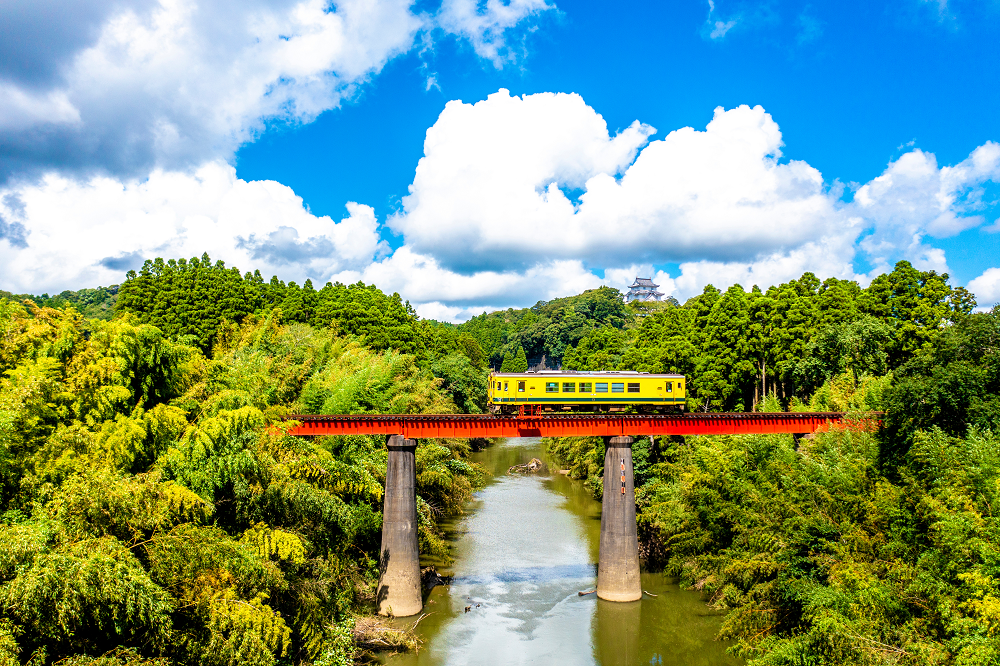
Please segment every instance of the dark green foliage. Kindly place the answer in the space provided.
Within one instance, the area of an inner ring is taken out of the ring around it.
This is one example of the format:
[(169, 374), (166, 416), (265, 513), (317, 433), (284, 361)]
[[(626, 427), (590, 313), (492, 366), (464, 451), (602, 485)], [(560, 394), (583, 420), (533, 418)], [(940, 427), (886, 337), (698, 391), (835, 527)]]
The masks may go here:
[(30, 300), (40, 307), (63, 309), (70, 307), (75, 309), (88, 319), (110, 320), (114, 313), (114, 308), (118, 297), (119, 285), (112, 285), (108, 287), (99, 287), (95, 289), (81, 289), (77, 291), (66, 290), (55, 296), (44, 294), (40, 296), (30, 295), (15, 295), (0, 289), (0, 298), (5, 298), (17, 302)]
[(963, 316), (929, 343), (919, 354), (895, 372), (896, 381), (886, 398), (886, 420), (885, 455), (887, 462), (896, 462), (905, 451), (917, 431), (936, 427), (953, 436), (963, 436), (971, 426), (996, 430), (1000, 427), (1000, 310), (995, 308), (992, 313)]
[(553, 368), (560, 366), (567, 350), (575, 345), (592, 331), (602, 327), (622, 328), (634, 320), (635, 315), (626, 307), (618, 290), (602, 287), (576, 296), (539, 302), (529, 309), (511, 309), (480, 315), (461, 325), (461, 330), (476, 339), (493, 367), (499, 368), (507, 357), (516, 358), (518, 346), (522, 349), (526, 358), (525, 368), (539, 363), (544, 359), (547, 366)]
[(121, 285), (115, 311), (136, 313), (142, 322), (152, 324), (169, 336), (192, 336), (196, 344), (204, 350), (209, 350), (223, 321), (240, 322), (247, 315), (256, 311), (262, 304), (261, 281), (260, 274), (241, 276), (237, 269), (227, 269), (221, 260), (213, 264), (206, 253), (201, 258), (146, 261), (139, 273), (130, 270), (126, 281)]
[(487, 395), (487, 372), (483, 369), (477, 368), (467, 356), (459, 353), (455, 353), (435, 361), (431, 365), (431, 369), (435, 377), (442, 378), (441, 389), (448, 393), (458, 408), (464, 413), (482, 413), (486, 411)]
[(862, 310), (883, 320), (894, 322), (894, 339), (890, 351), (892, 366), (898, 365), (914, 355), (924, 343), (930, 340), (943, 323), (971, 312), (976, 303), (965, 289), (957, 290), (948, 286), (948, 274), (940, 275), (933, 271), (921, 272), (912, 267), (908, 262), (902, 261), (897, 264), (892, 272), (876, 277), (865, 291), (860, 300)]
[(283, 322), (305, 323), (318, 328), (335, 326), (340, 333), (358, 336), (367, 347), (378, 350), (393, 348), (409, 354), (424, 355), (428, 334), (419, 324), (414, 311), (395, 294), (387, 296), (375, 287), (360, 283), (348, 286), (328, 283), (317, 292), (308, 279), (301, 287), (294, 282), (286, 284), (274, 277), (266, 284), (258, 272), (241, 275), (236, 267), (227, 269), (221, 260), (213, 264), (206, 253), (201, 258), (147, 261), (138, 273), (131, 271), (121, 286), (115, 311), (136, 313), (142, 322), (152, 324), (171, 337), (192, 336), (196, 345), (206, 352), (210, 350), (224, 322), (241, 323), (248, 315), (280, 308)]
[(858, 384), (862, 375), (882, 376), (888, 370), (888, 354), (886, 350), (892, 339), (892, 332), (887, 324), (870, 315), (864, 315), (855, 320), (828, 325), (817, 332), (806, 348), (804, 357), (797, 364), (793, 372), (794, 383), (805, 392), (812, 392), (819, 388), (823, 383), (847, 370)]
[(501, 372), (516, 373), (524, 373), (529, 367), (524, 349), (518, 344), (516, 351), (510, 350), (505, 354), (500, 369)]
[(917, 271), (905, 260), (863, 290), (857, 283), (831, 278), (822, 282), (811, 273), (763, 292), (755, 286), (748, 292), (737, 285), (723, 293), (711, 285), (681, 306), (643, 307), (640, 319), (623, 327), (596, 328), (566, 352), (562, 362), (567, 369), (594, 370), (628, 370), (688, 374), (688, 408), (723, 411), (759, 408), (765, 396), (774, 393), (783, 405), (806, 402), (815, 391), (847, 369), (858, 384), (866, 376), (878, 376), (900, 367), (947, 326), (967, 315), (975, 304), (967, 290), (948, 286), (948, 275)]
[(619, 366), (627, 341), (627, 336), (624, 331), (611, 327), (603, 327), (595, 330), (582, 339), (576, 346), (568, 349), (563, 361), (563, 368), (570, 370), (598, 371)]

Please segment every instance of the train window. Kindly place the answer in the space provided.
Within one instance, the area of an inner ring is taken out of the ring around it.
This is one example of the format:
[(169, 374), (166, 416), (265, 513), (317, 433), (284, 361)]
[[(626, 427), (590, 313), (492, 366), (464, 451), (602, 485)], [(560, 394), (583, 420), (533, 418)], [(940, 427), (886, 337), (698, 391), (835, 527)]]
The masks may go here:
[(575, 382), (564, 382), (562, 386), (563, 392), (575, 392)]
[(639, 393), (640, 391), (640, 384), (638, 383), (628, 383), (628, 392), (631, 393)]
[(668, 392), (672, 392), (672, 388), (673, 384), (672, 382), (667, 382), (666, 385), (666, 391)]
[(525, 390), (525, 382), (523, 381), (519, 381), (518, 384), (518, 392), (524, 392)]
[(624, 383), (612, 383), (612, 393), (617, 393), (624, 392)]
[(497, 390), (499, 390), (500, 386), (500, 382), (495, 382), (495, 384), (494, 388)]
[(592, 392), (592, 383), (588, 382), (581, 382), (579, 386), (579, 392), (584, 393), (588, 393)]
[(546, 382), (545, 389), (546, 392), (559, 392), (559, 386), (558, 382)]
[(509, 386), (508, 382), (504, 382), (504, 389), (503, 389), (505, 392), (509, 390)]
[(601, 393), (608, 393), (608, 384), (600, 382), (596, 384), (596, 392)]

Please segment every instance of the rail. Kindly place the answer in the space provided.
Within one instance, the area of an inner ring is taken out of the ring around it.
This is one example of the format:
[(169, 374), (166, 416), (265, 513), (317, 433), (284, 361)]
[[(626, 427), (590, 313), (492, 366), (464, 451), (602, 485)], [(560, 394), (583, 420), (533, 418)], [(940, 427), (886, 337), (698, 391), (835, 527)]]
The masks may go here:
[(562, 415), (527, 416), (462, 415), (292, 415), (283, 418), (289, 423), (286, 429), (287, 434), (301, 436), (340, 435), (402, 435), (410, 439), (449, 438), (663, 435), (773, 434), (778, 433), (805, 434), (837, 428), (857, 430), (875, 430), (880, 422), (880, 413), (858, 417), (835, 412), (829, 413), (794, 412), (790, 413), (755, 413), (696, 413), (672, 415)]

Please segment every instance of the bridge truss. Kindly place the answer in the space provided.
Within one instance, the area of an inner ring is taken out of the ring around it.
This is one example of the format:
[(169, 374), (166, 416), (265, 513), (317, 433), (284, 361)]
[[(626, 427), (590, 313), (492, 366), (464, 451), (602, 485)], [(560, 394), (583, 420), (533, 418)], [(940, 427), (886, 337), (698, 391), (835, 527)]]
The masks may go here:
[(787, 433), (800, 435), (837, 428), (857, 430), (875, 430), (879, 424), (879, 415), (849, 417), (843, 413), (795, 413), (695, 413), (671, 415), (566, 415), (524, 416), (464, 415), (295, 415), (284, 418), (289, 421), (288, 434), (302, 436), (339, 435), (401, 435), (407, 439), (523, 437), (676, 435), (761, 434)]

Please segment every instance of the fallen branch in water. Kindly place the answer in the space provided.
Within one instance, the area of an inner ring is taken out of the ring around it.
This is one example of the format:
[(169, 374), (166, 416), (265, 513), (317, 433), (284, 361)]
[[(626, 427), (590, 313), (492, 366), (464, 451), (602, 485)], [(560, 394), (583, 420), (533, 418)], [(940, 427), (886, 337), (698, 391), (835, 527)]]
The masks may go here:
[(658, 595), (656, 594), (651, 593), (645, 590), (643, 590), (643, 593), (652, 597), (658, 597)]
[(530, 473), (544, 471), (544, 463), (540, 460), (536, 458), (532, 458), (528, 463), (512, 465), (507, 472), (508, 474), (521, 473)]
[(420, 616), (413, 624), (410, 628), (410, 631), (414, 631), (417, 626), (422, 619), (430, 614), (434, 614), (434, 611), (430, 611), (432, 612), (427, 612), (420, 615)]
[(578, 592), (578, 596), (583, 596), (591, 594), (595, 592), (596, 592), (596, 588), (588, 591), (580, 591)]

